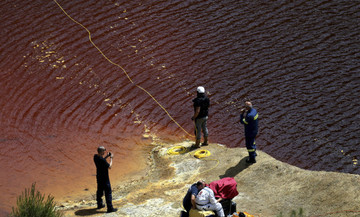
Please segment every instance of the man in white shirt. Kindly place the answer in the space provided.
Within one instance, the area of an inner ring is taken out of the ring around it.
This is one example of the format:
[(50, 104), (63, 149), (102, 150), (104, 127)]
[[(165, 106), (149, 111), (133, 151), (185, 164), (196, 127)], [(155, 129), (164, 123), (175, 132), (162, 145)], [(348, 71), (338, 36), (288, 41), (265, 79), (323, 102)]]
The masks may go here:
[(219, 202), (222, 199), (216, 200), (214, 193), (209, 187), (204, 187), (198, 194), (195, 201), (196, 203), (196, 208), (200, 210), (212, 210), (216, 212), (219, 217), (225, 217), (225, 215), (222, 206)]

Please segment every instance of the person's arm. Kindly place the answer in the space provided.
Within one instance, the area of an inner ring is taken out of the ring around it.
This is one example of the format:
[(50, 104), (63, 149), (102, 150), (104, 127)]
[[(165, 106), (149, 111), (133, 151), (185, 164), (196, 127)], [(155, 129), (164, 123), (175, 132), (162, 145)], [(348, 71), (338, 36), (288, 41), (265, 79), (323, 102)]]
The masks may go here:
[(199, 115), (200, 111), (200, 108), (202, 107), (196, 107), (195, 109), (195, 113), (193, 117), (190, 119), (195, 120), (198, 115)]
[(243, 124), (247, 124), (247, 123), (244, 116), (245, 112), (245, 109), (243, 109), (241, 110), (240, 119), (240, 123)]
[(192, 208), (195, 209), (196, 209), (196, 197), (193, 193), (191, 196), (191, 200)]
[(114, 156), (112, 152), (110, 156), (109, 169), (111, 169), (113, 156)]
[(214, 194), (215, 193), (211, 190), (207, 190), (209, 191), (209, 199), (211, 204), (216, 204), (218, 202), (215, 197)]

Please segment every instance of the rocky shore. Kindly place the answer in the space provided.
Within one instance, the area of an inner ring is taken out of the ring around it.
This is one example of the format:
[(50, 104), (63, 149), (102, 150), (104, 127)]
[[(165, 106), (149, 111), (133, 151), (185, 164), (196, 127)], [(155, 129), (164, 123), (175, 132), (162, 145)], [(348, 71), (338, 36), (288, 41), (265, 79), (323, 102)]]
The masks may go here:
[(82, 198), (74, 202), (70, 201), (58, 205), (60, 209), (64, 211), (65, 216), (123, 216), (138, 217), (179, 216), (182, 206), (182, 200), (189, 186), (199, 179), (203, 179), (208, 183), (226, 177), (234, 177), (238, 184), (239, 195), (233, 199), (237, 205), (237, 211), (245, 211), (258, 217), (278, 216), (281, 212), (285, 216), (290, 216), (290, 212), (302, 208), (305, 216), (360, 216), (360, 175), (318, 171), (307, 171), (276, 160), (264, 152), (258, 151), (257, 163), (249, 165), (245, 161), (248, 155), (245, 148), (230, 148), (217, 144), (212, 144), (197, 150), (208, 150), (212, 155), (201, 159), (194, 158), (194, 152), (187, 149), (185, 153), (176, 155), (180, 150), (176, 150), (172, 153), (168, 153), (169, 148), (177, 146), (187, 148), (191, 146), (192, 142), (187, 141), (177, 144), (162, 143), (149, 147), (148, 164), (147, 169), (143, 173), (124, 182), (118, 186), (113, 186), (113, 205), (120, 210), (115, 213), (106, 214), (106, 209), (96, 210), (95, 191), (93, 197)]

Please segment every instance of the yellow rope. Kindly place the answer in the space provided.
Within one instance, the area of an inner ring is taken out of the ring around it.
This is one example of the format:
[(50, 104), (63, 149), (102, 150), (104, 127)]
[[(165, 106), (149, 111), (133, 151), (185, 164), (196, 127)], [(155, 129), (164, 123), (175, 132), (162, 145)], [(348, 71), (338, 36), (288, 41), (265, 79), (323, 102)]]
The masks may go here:
[(194, 153), (194, 157), (198, 158), (199, 159), (207, 157), (211, 155), (210, 151), (206, 150), (199, 150)]
[(183, 146), (174, 146), (176, 147), (169, 148), (167, 151), (168, 154), (171, 155), (177, 155), (185, 153), (187, 150), (187, 148)]
[(62, 7), (56, 0), (54, 0), (54, 1), (67, 17), (69, 18), (75, 23), (79, 25), (87, 31), (88, 33), (89, 40), (91, 43), (100, 53), (107, 61), (116, 66), (120, 68), (124, 73), (127, 76), (128, 80), (138, 88), (142, 90), (150, 96), (166, 113), (171, 120), (181, 129), (188, 135), (192, 137), (195, 137), (189, 133), (182, 127), (181, 127), (179, 123), (175, 121), (175, 120), (163, 106), (146, 90), (142, 87), (134, 83), (126, 71), (123, 67), (116, 63), (115, 63), (108, 58), (94, 42), (92, 41), (91, 34), (90, 30), (88, 29), (82, 24), (71, 17)]
[[(204, 158), (210, 156), (210, 152), (207, 150), (199, 150), (194, 152), (194, 155), (192, 155), (191, 152), (189, 153), (190, 155), (198, 158), (199, 159), (205, 160), (208, 161), (215, 161), (217, 162), (215, 166), (207, 170), (202, 171), (197, 175), (201, 174), (206, 173), (214, 169), (219, 165), (220, 161), (217, 159), (208, 159)], [(197, 155), (196, 157), (195, 155), (196, 153)], [(200, 157), (197, 157), (198, 156)]]
[[(198, 173), (198, 175), (204, 173), (208, 172), (214, 169), (219, 165), (220, 161), (217, 159), (204, 159), (212, 154), (207, 150), (196, 150), (193, 155), (192, 152), (189, 152), (190, 155), (195, 157), (199, 159), (210, 161), (215, 161), (217, 162), (215, 166), (207, 170), (201, 171), (203, 172)], [(188, 148), (184, 147), (186, 146), (178, 145), (180, 146), (175, 146), (168, 149), (167, 152), (170, 155), (177, 155), (182, 154), (187, 152)]]
[(198, 175), (201, 174), (206, 173), (214, 169), (219, 165), (220, 161), (217, 159), (204, 159), (202, 160), (211, 161), (216, 161), (217, 162), (215, 166), (207, 170), (201, 171), (203, 172), (198, 173)]
[(207, 170), (202, 171), (197, 175), (201, 174), (206, 173), (214, 169), (219, 165), (220, 161), (217, 159), (207, 159), (206, 157), (210, 156), (211, 155), (210, 151), (206, 150), (197, 150), (199, 151), (195, 151), (194, 156), (195, 157), (202, 160), (211, 161), (215, 161), (217, 162), (215, 166)]

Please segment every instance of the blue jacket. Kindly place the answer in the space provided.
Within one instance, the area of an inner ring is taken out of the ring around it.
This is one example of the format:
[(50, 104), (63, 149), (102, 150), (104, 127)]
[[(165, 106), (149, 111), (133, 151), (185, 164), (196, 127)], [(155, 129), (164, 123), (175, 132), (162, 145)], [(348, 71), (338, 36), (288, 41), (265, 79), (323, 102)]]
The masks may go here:
[(254, 137), (257, 135), (258, 131), (258, 114), (256, 110), (257, 109), (251, 108), (247, 113), (245, 117), (244, 116), (242, 113), (240, 116), (240, 121), (245, 127), (245, 136), (248, 137)]

